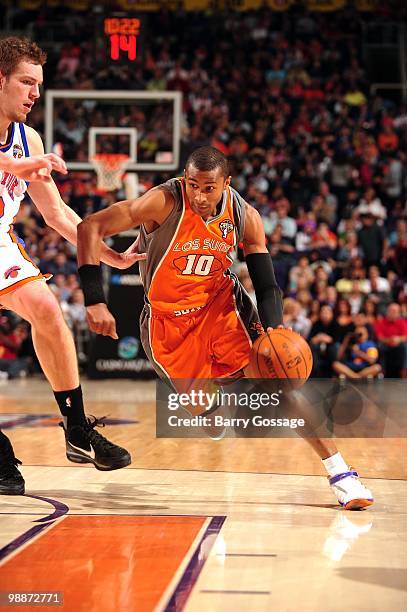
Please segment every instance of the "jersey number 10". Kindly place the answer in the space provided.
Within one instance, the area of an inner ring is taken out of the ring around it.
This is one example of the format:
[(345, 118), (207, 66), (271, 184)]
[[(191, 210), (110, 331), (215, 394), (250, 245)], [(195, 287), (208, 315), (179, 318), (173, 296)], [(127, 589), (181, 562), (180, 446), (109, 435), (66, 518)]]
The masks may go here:
[(209, 275), (214, 260), (214, 256), (210, 255), (206, 255), (190, 254), (187, 258), (186, 266), (182, 272), (183, 275), (194, 275), (204, 276)]

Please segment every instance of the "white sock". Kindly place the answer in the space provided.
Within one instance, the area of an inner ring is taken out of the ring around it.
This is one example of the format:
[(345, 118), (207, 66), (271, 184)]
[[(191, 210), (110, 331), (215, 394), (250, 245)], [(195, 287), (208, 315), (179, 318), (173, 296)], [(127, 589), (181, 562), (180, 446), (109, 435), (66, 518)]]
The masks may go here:
[(348, 466), (339, 452), (338, 452), (333, 455), (322, 461), (326, 469), (328, 474), (330, 477), (349, 471), (349, 467)]

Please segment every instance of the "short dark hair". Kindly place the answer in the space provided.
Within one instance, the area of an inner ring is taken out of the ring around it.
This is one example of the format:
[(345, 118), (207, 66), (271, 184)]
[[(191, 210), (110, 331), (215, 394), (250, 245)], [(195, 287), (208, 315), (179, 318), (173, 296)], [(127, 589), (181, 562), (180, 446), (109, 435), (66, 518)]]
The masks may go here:
[(229, 164), (227, 158), (221, 151), (214, 147), (210, 146), (203, 146), (194, 150), (187, 160), (186, 165), (186, 170), (192, 164), (197, 170), (204, 171), (211, 171), (220, 168), (222, 176), (226, 178), (229, 176)]
[(10, 37), (0, 39), (0, 71), (4, 76), (9, 77), (16, 69), (20, 61), (27, 61), (31, 63), (43, 66), (45, 63), (48, 55), (35, 43), (26, 38)]

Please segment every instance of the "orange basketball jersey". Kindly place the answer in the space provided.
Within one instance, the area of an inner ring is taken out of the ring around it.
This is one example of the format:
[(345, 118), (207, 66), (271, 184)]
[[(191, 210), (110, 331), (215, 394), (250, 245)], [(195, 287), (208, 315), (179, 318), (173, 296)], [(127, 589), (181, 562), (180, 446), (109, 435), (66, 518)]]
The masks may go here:
[(206, 221), (192, 210), (187, 197), (183, 178), (176, 178), (168, 181), (157, 188), (170, 191), (174, 198), (175, 204), (172, 212), (163, 224), (148, 235), (142, 226), (139, 249), (147, 252), (147, 259), (139, 264), (146, 294), (153, 311), (168, 314), (178, 315), (205, 307), (221, 291), (230, 285), (229, 268), (233, 262), (232, 253), (243, 236), (245, 212), (245, 201), (233, 188), (229, 187), (223, 191), (223, 197), (218, 214)]

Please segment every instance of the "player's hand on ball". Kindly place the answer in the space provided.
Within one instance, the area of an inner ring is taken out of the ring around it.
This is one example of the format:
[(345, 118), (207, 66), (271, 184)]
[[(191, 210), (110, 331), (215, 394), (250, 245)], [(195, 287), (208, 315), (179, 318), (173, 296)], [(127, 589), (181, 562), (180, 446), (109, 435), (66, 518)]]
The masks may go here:
[[(276, 329), (287, 329), (292, 332), (292, 328), (290, 327), (286, 327), (282, 324), (278, 326), (277, 327)], [(270, 334), (274, 329), (273, 327), (268, 327), (266, 331), (267, 334)], [(270, 354), (270, 350), (267, 346), (264, 350), (265, 354), (268, 355)]]
[(114, 318), (108, 309), (106, 304), (101, 303), (86, 307), (87, 319), (90, 330), (98, 334), (109, 336), (114, 339), (119, 339), (116, 330), (116, 323)]
[[(280, 325), (276, 328), (279, 329), (289, 329), (287, 330), (292, 331), (292, 329), (291, 327), (287, 327), (283, 325)], [(272, 332), (274, 328), (272, 327), (268, 327), (267, 329), (267, 333), (271, 333)]]

